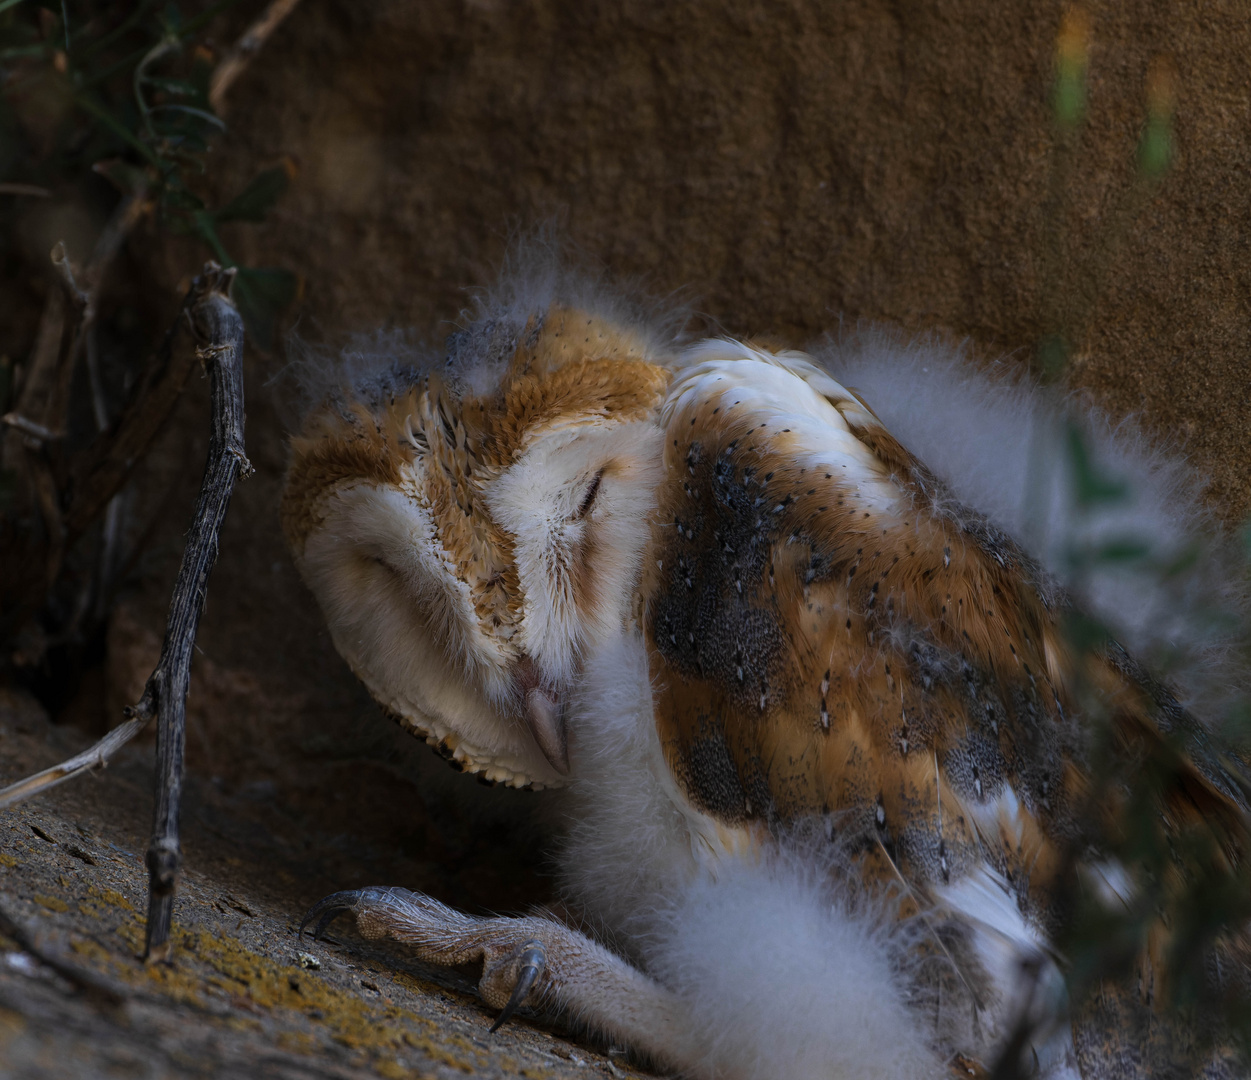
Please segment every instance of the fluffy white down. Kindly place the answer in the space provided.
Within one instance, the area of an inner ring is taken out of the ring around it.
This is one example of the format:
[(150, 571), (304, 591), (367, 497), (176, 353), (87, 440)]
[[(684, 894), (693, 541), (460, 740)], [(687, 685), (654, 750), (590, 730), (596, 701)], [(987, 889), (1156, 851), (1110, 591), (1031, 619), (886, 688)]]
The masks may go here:
[(678, 894), (647, 941), (646, 964), (653, 976), (676, 992), (687, 1005), (691, 1030), (703, 1034), (702, 1065), (708, 1075), (757, 1080), (799, 1080), (803, 1078), (919, 1078), (943, 1075), (944, 1069), (925, 1041), (925, 1020), (908, 1006), (903, 961), (907, 935), (871, 909), (857, 911), (852, 896), (838, 892), (788, 851), (760, 862), (730, 859), (714, 878), (706, 871)]
[(923, 1016), (925, 995), (911, 970), (915, 925), (891, 919), (890, 901), (868, 901), (836, 871), (836, 846), (797, 835), (763, 849), (747, 846), (698, 812), (680, 808), (655, 732), (643, 645), (637, 637), (624, 637), (589, 656), (581, 696), (573, 712), (570, 753), (576, 780), (569, 794), (571, 827), (561, 858), (566, 891), (646, 971), (678, 996), (686, 1013), (683, 1026), (690, 1041), (672, 1049), (688, 1076), (735, 1080), (813, 1080), (817, 1078), (919, 1078), (945, 1075), (938, 1055), (930, 1048), (931, 1022)]
[[(1201, 481), (1179, 455), (1157, 445), (1128, 421), (1116, 425), (1095, 407), (1073, 395), (1047, 394), (1002, 363), (981, 370), (959, 349), (932, 339), (907, 340), (888, 330), (872, 327), (840, 339), (828, 338), (812, 350), (840, 382), (856, 390), (897, 438), (950, 486), (957, 497), (1011, 534), (1111, 628), (1132, 653), (1177, 684), (1188, 704), (1210, 717), (1221, 709), (1221, 697), (1245, 685), (1243, 666), (1232, 656), (1236, 622), (1244, 622), (1248, 607), (1245, 589), (1238, 586), (1240, 556), (1199, 501)], [(1126, 484), (1126, 498), (1084, 510), (1076, 503), (1068, 427), (1080, 429), (1098, 475)], [(1124, 540), (1148, 548), (1150, 559), (1099, 563), (1092, 569), (1079, 566), (1073, 552)], [(1189, 565), (1166, 574), (1159, 568), (1189, 551), (1195, 556)], [(1213, 618), (1216, 609), (1242, 619)]]
[(266, 383), (278, 414), (289, 430), (296, 431), (306, 415), (331, 395), (353, 388), (365, 397), (372, 388), (394, 378), (407, 385), (426, 373), (438, 373), (462, 393), (477, 394), (495, 391), (527, 323), (558, 305), (580, 309), (633, 334), (655, 364), (673, 364), (691, 312), (679, 294), (647, 299), (643, 289), (628, 289), (623, 282), (609, 283), (607, 276), (554, 237), (555, 229), (547, 228), (514, 237), (489, 288), (469, 289), (469, 302), (452, 324), (445, 323), (427, 335), (395, 327), (350, 335), (345, 344), (333, 346), (314, 321), (307, 334), (294, 328), (283, 344), (290, 361)]

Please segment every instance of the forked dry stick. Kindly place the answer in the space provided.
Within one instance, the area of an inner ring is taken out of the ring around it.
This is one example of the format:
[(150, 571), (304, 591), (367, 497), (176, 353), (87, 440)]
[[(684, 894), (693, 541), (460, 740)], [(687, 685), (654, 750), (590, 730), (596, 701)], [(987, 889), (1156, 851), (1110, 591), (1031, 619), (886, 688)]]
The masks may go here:
[(16, 803), (90, 769), (104, 766), (108, 758), (156, 717), (158, 772), (153, 832), (146, 859), (149, 870), (149, 904), (144, 957), (154, 960), (167, 960), (174, 897), (181, 860), (178, 833), (184, 750), (185, 708), (195, 636), (204, 603), (208, 577), (217, 557), (219, 533), (237, 477), (252, 471), (244, 452), (244, 408), (242, 370), (244, 324), (228, 293), (235, 273), (210, 262), (196, 281), (186, 310), (198, 345), (197, 355), (210, 375), (212, 418), (208, 459), (171, 604), (161, 655), (138, 704), (126, 710), (128, 720), (84, 753), (0, 791), (0, 808)]

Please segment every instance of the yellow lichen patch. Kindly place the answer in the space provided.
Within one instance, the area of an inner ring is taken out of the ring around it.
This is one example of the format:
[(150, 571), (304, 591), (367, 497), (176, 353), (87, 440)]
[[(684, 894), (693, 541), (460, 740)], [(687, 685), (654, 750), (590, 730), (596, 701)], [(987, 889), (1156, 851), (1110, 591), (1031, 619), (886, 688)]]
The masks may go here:
[[(247, 949), (234, 939), (200, 928), (175, 930), (174, 966), (154, 965), (142, 969), (153, 989), (178, 1000), (204, 1004), (204, 994), (225, 994), (241, 1008), (267, 1012), (279, 1019), (284, 1012), (303, 1025), (309, 1018), (333, 1041), (367, 1055), (371, 1068), (393, 1067), (396, 1050), (410, 1046), (428, 1057), (466, 1073), (474, 1073), (485, 1057), (465, 1039), (438, 1039), (436, 1022), (395, 1006), (381, 1007), (330, 986), (319, 974), (291, 965), (285, 965)], [(285, 1031), (279, 1036), (280, 1044), (296, 1053), (318, 1053), (323, 1043), (315, 1035), (301, 1031)], [(142, 946), (143, 930), (139, 919), (119, 927), (119, 935), (135, 952)]]
[[(448, 1050), (446, 1044), (455, 1042), (455, 1039), (447, 1039), (443, 1042), (437, 1042), (429, 1038), (415, 1036), (411, 1033), (406, 1033), (404, 1041), (407, 1045), (419, 1051), (435, 1061), (469, 1074), (474, 1074), (478, 1070), (474, 1064), (457, 1057)], [(475, 1051), (477, 1057), (481, 1062), (483, 1055)]]
[(203, 1008), (207, 1005), (203, 993), (203, 988), (198, 977), (181, 969), (160, 964), (148, 964), (142, 970), (149, 984), (148, 989), (155, 990), (171, 1000), (181, 1003)]
[(57, 897), (48, 896), (43, 894), (35, 894), (33, 897), (34, 902), (51, 911), (60, 913), (68, 910), (68, 904), (63, 900)]
[(4, 1045), (24, 1031), (26, 1026), (26, 1020), (18, 1013), (0, 1007), (0, 1046)]
[(9, 854), (0, 852), (0, 865), (10, 869), (17, 868), (20, 864), (18, 860)]
[(417, 1074), (411, 1068), (396, 1061), (383, 1059), (373, 1063), (373, 1068), (376, 1073), (390, 1080), (435, 1080), (434, 1074), (430, 1073)]
[(134, 906), (119, 892), (110, 888), (100, 888), (91, 884), (87, 889), (89, 897), (114, 907), (129, 911), (135, 911)]
[(279, 1033), (276, 1040), (279, 1047), (290, 1052), (308, 1055), (316, 1054), (320, 1049), (320, 1044), (316, 1038), (307, 1032), (297, 1031), (284, 1031)]
[(261, 1032), (265, 1029), (259, 1020), (249, 1017), (231, 1017), (226, 1020), (226, 1025), (233, 1030), (244, 1032)]
[(143, 942), (143, 924), (137, 918), (119, 926), (117, 932), (126, 946), (134, 953), (141, 949)]
[(115, 957), (96, 941), (86, 938), (77, 938), (72, 941), (70, 946), (73, 951), (89, 960), (97, 967), (105, 967), (112, 966)]

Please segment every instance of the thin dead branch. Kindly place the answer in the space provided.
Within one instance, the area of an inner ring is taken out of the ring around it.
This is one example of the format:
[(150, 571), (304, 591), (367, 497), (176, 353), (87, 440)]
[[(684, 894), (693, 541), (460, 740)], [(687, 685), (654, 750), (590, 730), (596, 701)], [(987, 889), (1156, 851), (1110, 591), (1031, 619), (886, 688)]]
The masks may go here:
[(53, 431), (43, 425), (22, 416), (15, 412), (10, 412), (0, 418), (0, 424), (10, 427), (26, 436), (38, 444), (53, 441), (63, 437), (63, 433)]
[[(34, 346), (27, 362), (20, 383), (16, 386), (10, 415), (37, 425), (40, 429), (51, 430), (45, 420), (55, 381), (57, 364), (67, 318), (67, 307), (64, 288), (50, 289), (45, 302)], [(5, 449), (6, 459), (12, 468), (21, 454), (11, 442)]]
[(217, 557), (219, 532), (237, 478), (252, 471), (245, 455), (242, 367), (243, 321), (228, 295), (235, 273), (210, 262), (193, 285), (184, 309), (199, 346), (195, 353), (211, 377), (212, 420), (209, 451), (200, 493), (173, 594), (161, 656), (139, 702), (127, 711), (127, 720), (89, 750), (0, 792), (1, 809), (102, 765), (156, 716), (158, 720), (158, 779), (153, 831), (146, 859), (149, 870), (149, 905), (144, 956), (153, 960), (169, 960), (173, 899), (181, 862), (178, 834), (184, 751), (186, 703), (194, 641), (205, 598), (208, 577)]
[[(195, 365), (192, 350), (174, 347), (191, 297), (189, 292), (179, 316), (133, 386), (123, 410), (110, 427), (86, 447), (70, 456), (64, 467), (65, 480), (57, 492), (65, 550), (72, 546), (104, 509), (126, 481), (135, 465), (144, 458), (151, 444), (165, 424)], [(42, 550), (11, 554), (5, 562), (0, 589), (0, 631), (10, 632), (25, 622), (42, 602), (50, 581), (46, 576), (46, 557)], [(11, 413), (4, 421), (12, 424)]]
[(44, 370), (32, 369), (32, 380), (42, 392), (41, 401), (31, 402), (39, 411), (24, 409), (21, 400), (17, 410), (5, 418), (9, 426), (22, 430), (25, 464), (44, 525), (45, 535), (43, 576), (48, 583), (56, 579), (66, 550), (66, 538), (52, 445), (63, 438), (66, 430), (74, 362), (81, 345), (83, 327), (90, 299), (77, 284), (64, 243), (59, 241), (50, 254), (62, 282), (63, 307), (59, 348), (51, 367), (44, 358)]
[[(95, 345), (95, 323), (99, 299), (108, 271), (131, 231), (148, 209), (145, 191), (123, 198), (99, 237), (78, 282), (64, 243), (55, 245), (51, 258), (62, 286), (49, 294), (31, 362), (11, 410), (0, 418), (0, 426), (11, 429), (3, 444), (3, 456), (11, 468), (20, 461), (27, 478), (27, 505), (35, 507), (44, 526), (42, 536), (23, 547), (15, 543), (5, 552), (4, 572), (0, 577), (0, 620), (9, 632), (29, 618), (60, 571), (66, 553), (109, 498), (105, 499), (86, 517), (67, 494), (67, 481), (83, 466), (84, 452), (68, 459), (64, 443), (75, 364), (80, 354), (85, 354), (95, 416), (102, 437), (84, 454), (95, 456), (108, 444), (108, 418), (100, 380)], [(118, 512), (101, 538), (106, 549), (118, 536)], [(157, 425), (144, 425), (153, 435), (167, 414), (169, 403), (161, 403)], [(116, 562), (113, 551), (107, 549), (97, 563), (104, 568)], [(150, 442), (149, 436), (129, 458), (128, 467), (140, 458)], [(88, 590), (104, 596), (106, 584), (92, 581)], [(114, 494), (124, 478), (124, 472), (108, 495)]]
[(169, 960), (173, 902), (181, 860), (178, 835), (185, 734), (185, 708), (195, 636), (204, 602), (208, 577), (217, 556), (219, 531), (238, 475), (252, 471), (244, 453), (244, 417), (242, 373), (243, 321), (228, 295), (235, 273), (210, 263), (196, 283), (189, 315), (195, 337), (201, 344), (196, 353), (210, 374), (212, 409), (210, 445), (200, 494), (174, 590), (160, 660), (131, 715), (134, 720), (157, 715), (158, 784), (153, 831), (146, 859), (149, 870), (149, 903), (144, 957), (156, 961)]
[(146, 859), (149, 870), (149, 905), (144, 956), (152, 960), (169, 960), (173, 902), (181, 860), (178, 833), (183, 766), (187, 695), (195, 637), (204, 604), (208, 578), (217, 557), (219, 533), (237, 477), (251, 472), (243, 444), (244, 413), (242, 372), (243, 322), (228, 295), (235, 273), (210, 262), (194, 283), (183, 308), (199, 346), (195, 354), (210, 375), (212, 417), (209, 451), (200, 493), (172, 598), (161, 655), (138, 703), (125, 711), (128, 719), (85, 752), (0, 791), (0, 810), (89, 771), (103, 767), (114, 754), (157, 717), (158, 780), (153, 831)]
[(299, 4), (300, 0), (273, 0), (259, 19), (250, 26), (231, 49), (227, 51), (214, 71), (210, 81), (209, 102), (214, 113), (222, 116), (225, 97), (231, 86), (244, 71), (276, 29)]
[(68, 316), (64, 322), (52, 389), (42, 420), (45, 427), (62, 434), (66, 429), (74, 365), (82, 345), (84, 325), (87, 321), (91, 298), (77, 283), (64, 242), (58, 242), (52, 250), (51, 259), (59, 274), (67, 304)]
[[(89, 300), (83, 324), (83, 352), (97, 433), (102, 434), (109, 429), (110, 415), (100, 368), (97, 326), (100, 297), (108, 272), (130, 233), (150, 208), (145, 188), (123, 198), (96, 242), (85, 275), (89, 284)], [(119, 490), (108, 501), (100, 534), (95, 570), (87, 582), (83, 598), (68, 632), (77, 633), (81, 617), (88, 616), (97, 623), (104, 618), (106, 605), (112, 590), (118, 548), (123, 531), (124, 499)]]
[(98, 515), (124, 482), (136, 462), (141, 459), (163, 426), (195, 366), (193, 352), (173, 347), (184, 322), (181, 316), (193, 298), (189, 292), (179, 317), (171, 327), (161, 345), (134, 385), (128, 401), (109, 430), (72, 458), (68, 466), (66, 527), (71, 539), (79, 536)]
[(51, 198), (52, 193), (48, 188), (31, 184), (12, 182), (0, 183), (0, 195), (21, 196), (39, 198)]
[(87, 750), (69, 759), (0, 790), (0, 810), (5, 809), (50, 789), (87, 771), (103, 768), (120, 747), (132, 740), (151, 720), (151, 715), (128, 720), (112, 730), (103, 738)]

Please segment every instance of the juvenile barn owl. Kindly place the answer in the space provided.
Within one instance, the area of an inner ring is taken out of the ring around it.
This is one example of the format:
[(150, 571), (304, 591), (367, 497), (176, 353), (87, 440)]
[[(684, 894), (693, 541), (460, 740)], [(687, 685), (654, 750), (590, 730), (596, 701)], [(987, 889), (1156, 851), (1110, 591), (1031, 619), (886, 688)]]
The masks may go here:
[[(522, 1002), (547, 1005), (687, 1076), (736, 1078), (909, 1077), (975, 1074), (1001, 1060), (1046, 1077), (1142, 1077), (1194, 1050), (1169, 1041), (1136, 995), (1117, 990), (1071, 1017), (1053, 941), (1066, 916), (1058, 901), (1071, 874), (1087, 875), (1114, 905), (1135, 902), (1135, 871), (1103, 857), (1095, 844), (1126, 807), (1089, 801), (1088, 734), (1076, 709), (1083, 679), (1109, 714), (1123, 751), (1148, 757), (1168, 734), (1193, 722), (1118, 644), (1079, 664), (1059, 626), (1071, 603), (1054, 578), (984, 514), (963, 503), (886, 428), (871, 406), (810, 355), (719, 339), (681, 345), (594, 299), (553, 296), (494, 309), (452, 339), (445, 366), (393, 367), (356, 379), (328, 398), (294, 439), (282, 521), (299, 569), (323, 608), (336, 646), (384, 709), (467, 771), (510, 786), (567, 787), (571, 825), (560, 852), (566, 898), (606, 931), (611, 948), (548, 917), (474, 919), (403, 888), (369, 888), (327, 897), (308, 914), (318, 931), (346, 911), (366, 936), (399, 939), (436, 964), (483, 960), (482, 996), (506, 1018)], [(878, 343), (859, 356), (859, 373), (923, 444), (936, 425), (955, 448), (978, 440), (958, 425), (985, 423), (1004, 460), (1042, 408), (1018, 387), (998, 391), (940, 353)], [(1162, 799), (1162, 828), (1200, 824), (1231, 868), (1244, 857), (1247, 831), (1241, 779), (1215, 751), (1189, 761)], [(1169, 935), (1162, 927), (1142, 961), (1139, 997), (1152, 997)], [(1218, 1052), (1204, 1076), (1235, 1075)], [(1020, 469), (981, 457), (983, 472)]]

